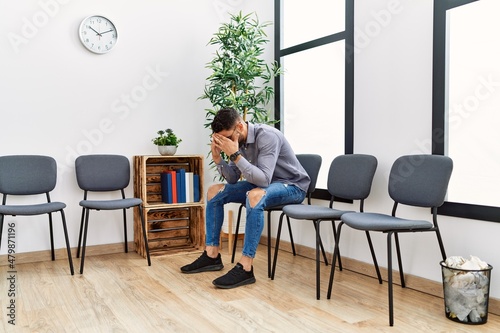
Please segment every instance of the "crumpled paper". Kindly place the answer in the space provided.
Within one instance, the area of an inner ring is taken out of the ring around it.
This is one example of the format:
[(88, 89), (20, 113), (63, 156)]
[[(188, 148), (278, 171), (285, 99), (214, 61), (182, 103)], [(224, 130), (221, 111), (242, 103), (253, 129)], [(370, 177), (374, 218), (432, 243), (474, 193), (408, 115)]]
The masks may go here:
[(443, 266), (444, 292), (446, 311), (452, 318), (457, 318), (463, 322), (481, 323), (487, 314), (489, 283), (489, 275), (490, 267), (488, 264), (477, 257), (471, 255), (469, 260), (459, 256), (453, 256), (446, 259)]

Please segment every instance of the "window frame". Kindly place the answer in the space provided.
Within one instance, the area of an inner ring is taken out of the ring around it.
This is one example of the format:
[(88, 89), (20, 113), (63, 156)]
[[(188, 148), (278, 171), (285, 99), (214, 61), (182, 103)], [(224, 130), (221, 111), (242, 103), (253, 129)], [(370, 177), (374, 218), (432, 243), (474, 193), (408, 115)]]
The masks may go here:
[[(433, 37), (433, 62), (432, 121), (432, 154), (441, 155), (445, 155), (446, 117), (447, 93), (446, 89), (448, 77), (446, 61), (447, 31), (447, 11), (457, 7), (478, 1), (479, 0), (434, 0), (434, 11), (433, 24), (434, 28)], [(500, 222), (500, 207), (487, 206), (483, 205), (452, 202), (445, 201), (443, 205), (438, 208), (438, 214), (448, 216), (488, 221), (493, 222)]]
[[(344, 128), (344, 154), (353, 154), (354, 122), (353, 124), (354, 115), (353, 111), (354, 107), (354, 0), (345, 0), (345, 30), (343, 31), (288, 47), (283, 49), (281, 47), (281, 30), (282, 32), (281, 17), (282, 13), (281, 8), (283, 0), (275, 0), (275, 8), (274, 18), (275, 22), (274, 37), (274, 50), (275, 60), (281, 67), (281, 57), (343, 40), (345, 41), (345, 83), (344, 96), (345, 100), (344, 105), (345, 119)], [(283, 108), (283, 100), (281, 92), (283, 88), (283, 78), (280, 76), (275, 78), (275, 94), (274, 107), (275, 113), (273, 118), (277, 121), (275, 127), (281, 130), (283, 126), (280, 121)], [(326, 200), (330, 200), (331, 196), (327, 189), (317, 188), (312, 195), (313, 198)], [(338, 198), (339, 201), (352, 202)]]

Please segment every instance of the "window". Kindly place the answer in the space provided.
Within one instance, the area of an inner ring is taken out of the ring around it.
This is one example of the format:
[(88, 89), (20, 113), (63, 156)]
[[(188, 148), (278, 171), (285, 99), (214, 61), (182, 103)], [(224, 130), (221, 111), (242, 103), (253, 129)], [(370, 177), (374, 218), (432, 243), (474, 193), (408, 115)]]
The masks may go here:
[[(317, 188), (326, 189), (329, 165), (335, 156), (353, 152), (352, 136), (354, 59), (351, 51), (353, 46), (354, 14), (354, 0), (332, 0), (288, 1), (276, 0), (275, 5), (276, 18), (275, 49), (276, 59), (284, 69), (285, 73), (276, 82), (276, 92), (275, 119), (280, 120), (278, 124), (290, 142), (296, 153), (315, 153), (322, 155), (324, 167), (320, 171)], [(331, 198), (326, 190), (318, 190), (318, 198)]]
[(500, 114), (498, 110), (500, 102), (500, 42), (497, 37), (500, 26), (497, 19), (500, 12), (500, 2), (496, 0), (445, 0), (435, 0), (434, 7), (435, 14), (434, 22), (433, 125), (433, 153), (449, 155), (454, 161), (454, 169), (448, 190), (447, 202), (439, 209), (439, 214), (500, 222), (500, 173), (500, 150), (498, 146), (500, 121)]

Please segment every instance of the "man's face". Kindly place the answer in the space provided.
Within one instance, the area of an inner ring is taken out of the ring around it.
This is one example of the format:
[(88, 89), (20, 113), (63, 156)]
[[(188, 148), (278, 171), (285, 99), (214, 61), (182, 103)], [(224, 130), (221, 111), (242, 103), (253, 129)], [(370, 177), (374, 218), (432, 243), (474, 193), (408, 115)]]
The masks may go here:
[(227, 138), (233, 141), (235, 140), (236, 136), (238, 137), (238, 141), (241, 142), (241, 137), (239, 134), (241, 130), (241, 122), (238, 122), (232, 129), (228, 130), (224, 130), (217, 133), (218, 134)]

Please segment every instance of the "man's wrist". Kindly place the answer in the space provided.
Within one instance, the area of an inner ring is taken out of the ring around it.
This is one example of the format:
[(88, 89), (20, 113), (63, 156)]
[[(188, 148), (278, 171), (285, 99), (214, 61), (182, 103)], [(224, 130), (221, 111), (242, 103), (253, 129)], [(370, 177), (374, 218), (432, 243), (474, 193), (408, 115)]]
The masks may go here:
[(236, 152), (230, 155), (229, 158), (230, 160), (234, 162), (240, 155), (241, 154), (240, 151), (236, 151)]

